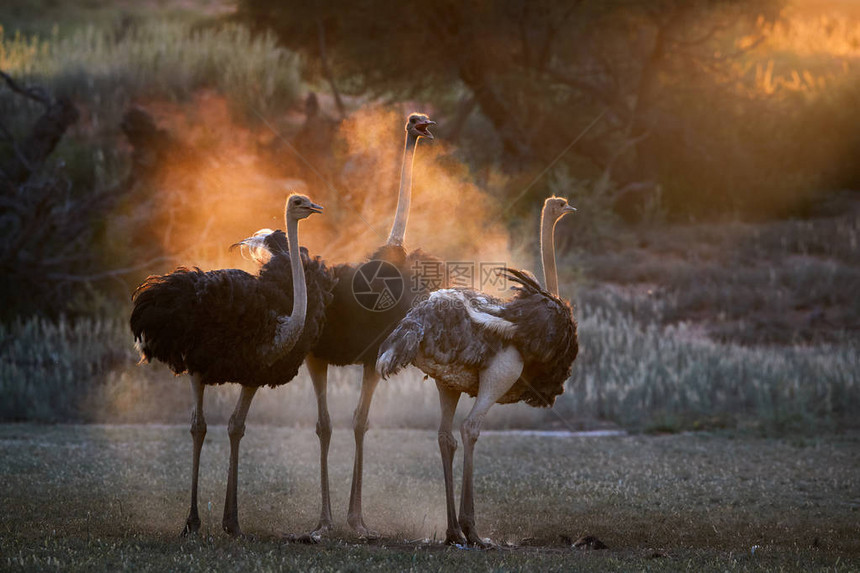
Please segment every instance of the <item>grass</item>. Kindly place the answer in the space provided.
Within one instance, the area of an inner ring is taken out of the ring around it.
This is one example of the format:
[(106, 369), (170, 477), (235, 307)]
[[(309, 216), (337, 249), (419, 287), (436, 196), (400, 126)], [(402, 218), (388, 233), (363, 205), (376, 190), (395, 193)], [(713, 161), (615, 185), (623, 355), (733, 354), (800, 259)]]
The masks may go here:
[(55, 28), (59, 28), (61, 33), (66, 35), (93, 25), (102, 28), (114, 27), (122, 23), (154, 16), (175, 21), (197, 22), (222, 15), (232, 10), (231, 2), (227, 0), (196, 0), (192, 3), (185, 0), (158, 0), (152, 1), (126, 0), (10, 0), (0, 7), (0, 20), (7, 30), (19, 30), (28, 36), (49, 36)]
[[(606, 295), (602, 298), (584, 297), (579, 311), (581, 351), (567, 388), (552, 410), (532, 408), (522, 404), (495, 407), (487, 421), (490, 428), (590, 428), (610, 422), (632, 430), (655, 428), (678, 430), (714, 427), (750, 427), (766, 433), (804, 433), (853, 427), (860, 407), (860, 354), (852, 341), (811, 346), (750, 347), (712, 341), (690, 324), (663, 326), (659, 320), (662, 310), (657, 302)], [(136, 366), (137, 357), (124, 319), (52, 323), (36, 320), (0, 329), (0, 389), (5, 397), (0, 413), (4, 420), (186, 423), (190, 406), (187, 377), (176, 378), (161, 364)], [(386, 427), (434, 428), (438, 423), (438, 403), (434, 386), (412, 369), (379, 386), (371, 415), (373, 424)], [(315, 398), (305, 372), (284, 388), (263, 389), (250, 416), (258, 423), (312, 427), (316, 424)], [(332, 369), (330, 407), (336, 426), (351, 427), (352, 409), (357, 405), (360, 375), (357, 367)], [(237, 386), (207, 389), (206, 411), (212, 422), (225, 423), (237, 398)]]
[(570, 265), (584, 268), (583, 274), (601, 290), (606, 282), (616, 285), (625, 297), (640, 298), (660, 307), (659, 320), (667, 325), (685, 322), (699, 326), (713, 339), (745, 345), (837, 343), (855, 340), (860, 329), (860, 307), (856, 295), (860, 287), (860, 201), (854, 192), (845, 192), (813, 207), (808, 218), (756, 223), (726, 222), (651, 226), (629, 231), (613, 244), (604, 241), (600, 247), (571, 256)]
[(54, 323), (38, 319), (10, 327), (0, 324), (0, 346), (2, 350), (0, 384), (0, 392), (4, 397), (0, 413), (5, 419), (21, 420), (32, 419), (46, 421), (74, 418), (80, 414), (81, 401), (116, 364), (128, 364), (134, 356), (133, 350), (127, 343), (126, 326), (118, 321), (96, 320), (82, 320), (72, 324), (64, 320)]
[[(660, 437), (568, 438), (488, 434), (481, 437), (476, 450), (477, 521), (483, 535), (513, 546), (488, 552), (448, 549), (433, 541), (444, 536), (445, 516), (435, 432), (407, 430), (373, 431), (367, 438), (364, 502), (366, 520), (384, 535), (375, 544), (358, 540), (344, 525), (351, 468), (352, 436), (347, 432), (335, 432), (330, 457), (336, 531), (317, 548), (282, 543), (281, 533), (304, 531), (314, 525), (319, 509), (317, 439), (313, 431), (262, 426), (251, 422), (242, 443), (240, 471), (240, 523), (256, 541), (229, 541), (219, 528), (229, 447), (225, 427), (211, 425), (202, 457), (200, 493), (203, 527), (200, 539), (177, 538), (187, 512), (191, 446), (186, 426), (0, 426), (0, 470), (4, 519), (0, 531), (0, 568), (11, 570), (239, 570), (427, 570), (582, 570), (591, 571), (660, 570), (856, 570), (860, 565), (860, 545), (856, 532), (860, 443), (856, 434), (809, 439), (734, 439), (716, 434), (677, 435)], [(569, 544), (582, 535), (595, 535), (610, 547), (603, 551), (574, 551)]]
[(563, 409), (567, 405), (581, 415), (590, 412), (600, 418), (607, 418), (629, 428), (643, 428), (665, 419), (675, 419), (684, 427), (706, 424), (714, 417), (731, 426), (755, 420), (762, 429), (789, 429), (811, 431), (847, 420), (859, 408), (855, 371), (858, 354), (853, 346), (827, 345), (810, 348), (779, 347), (749, 348), (715, 342), (705, 338), (687, 324), (671, 327), (638, 323), (630, 316), (599, 309), (581, 321), (582, 355), (577, 361), (570, 397), (558, 406)]
[[(22, 82), (38, 83), (50, 92), (71, 96), (92, 114), (104, 114), (139, 98), (188, 99), (195, 90), (210, 88), (225, 94), (240, 109), (254, 109), (262, 113), (290, 106), (298, 97), (299, 82), (298, 57), (278, 46), (271, 35), (254, 36), (244, 27), (230, 24), (217, 27), (196, 27), (190, 22), (140, 18), (120, 28), (87, 26), (64, 36), (56, 28), (49, 37), (29, 36), (0, 29), (0, 68)], [(95, 115), (89, 118), (90, 123), (111, 119)]]

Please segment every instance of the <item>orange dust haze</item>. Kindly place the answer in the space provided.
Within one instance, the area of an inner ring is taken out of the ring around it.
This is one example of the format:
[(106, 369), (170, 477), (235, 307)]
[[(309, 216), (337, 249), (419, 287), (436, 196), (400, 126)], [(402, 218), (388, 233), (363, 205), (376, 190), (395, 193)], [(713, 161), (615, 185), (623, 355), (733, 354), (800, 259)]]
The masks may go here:
[[(407, 114), (372, 106), (359, 110), (339, 125), (330, 121), (317, 130), (331, 129), (331, 144), (309, 150), (300, 146), (294, 136), (305, 119), (298, 114), (252, 127), (235, 121), (224, 98), (205, 92), (189, 104), (148, 104), (143, 106), (178, 142), (178, 149), (160, 169), (147, 223), (150, 233), (176, 264), (199, 266), (203, 268), (238, 267), (253, 270), (255, 266), (227, 248), (261, 228), (283, 228), (284, 200), (290, 192), (303, 192), (326, 207), (325, 214), (309, 217), (300, 226), (300, 242), (331, 263), (363, 260), (387, 239), (396, 210)], [(451, 148), (442, 140), (420, 140), (414, 162), (413, 196), (405, 243), (408, 249), (419, 248), (450, 261), (517, 263), (510, 258), (508, 234), (500, 216), (504, 206), (474, 184), (468, 168), (453, 157)], [(171, 269), (151, 269), (156, 273)]]

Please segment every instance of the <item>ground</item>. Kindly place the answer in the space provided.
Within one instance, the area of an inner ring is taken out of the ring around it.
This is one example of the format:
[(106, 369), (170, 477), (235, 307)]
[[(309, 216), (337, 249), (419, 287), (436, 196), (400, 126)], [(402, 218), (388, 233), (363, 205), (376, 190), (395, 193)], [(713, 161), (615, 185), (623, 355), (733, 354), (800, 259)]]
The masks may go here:
[[(312, 430), (249, 425), (241, 451), (239, 511), (241, 525), (254, 539), (233, 541), (219, 530), (229, 446), (224, 426), (211, 425), (202, 457), (200, 493), (202, 536), (186, 540), (178, 537), (188, 508), (191, 440), (186, 426), (0, 426), (0, 507), (0, 569), (11, 570), (270, 570), (569, 570), (859, 570), (860, 562), (860, 434), (848, 434), (814, 438), (762, 439), (733, 434), (702, 433), (659, 436), (567, 437), (490, 432), (480, 438), (476, 452), (478, 529), (502, 545), (491, 551), (450, 548), (438, 543), (445, 531), (443, 491), (435, 431), (374, 430), (367, 437), (365, 503), (366, 522), (382, 531), (381, 541), (361, 541), (344, 527), (351, 466), (352, 432), (337, 428), (331, 448), (333, 509), (338, 528), (317, 547), (285, 543), (282, 534), (304, 531), (315, 524), (319, 509), (317, 439)], [(572, 542), (586, 535), (596, 536), (609, 547), (600, 551), (572, 549)]]

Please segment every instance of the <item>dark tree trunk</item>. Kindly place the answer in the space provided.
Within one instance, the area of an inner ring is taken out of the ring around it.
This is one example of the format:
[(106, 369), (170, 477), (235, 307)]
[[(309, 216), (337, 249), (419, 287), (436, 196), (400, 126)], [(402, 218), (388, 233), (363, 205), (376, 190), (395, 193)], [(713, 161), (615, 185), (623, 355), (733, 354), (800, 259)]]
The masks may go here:
[(658, 25), (652, 50), (643, 67), (637, 88), (636, 99), (632, 114), (632, 121), (631, 138), (641, 138), (635, 147), (636, 153), (636, 180), (656, 180), (655, 166), (659, 163), (653, 155), (653, 144), (654, 138), (643, 137), (646, 133), (655, 129), (655, 110), (658, 94), (658, 75), (664, 59), (667, 29), (671, 24)]
[(495, 128), (501, 140), (503, 148), (503, 163), (505, 168), (509, 170), (516, 170), (532, 156), (531, 149), (523, 142), (523, 134), (515, 122), (513, 114), (509, 112), (505, 103), (496, 90), (488, 76), (485, 66), (479, 61), (474, 58), (459, 67), (459, 77), (473, 93), (474, 98), (484, 115), (488, 118)]

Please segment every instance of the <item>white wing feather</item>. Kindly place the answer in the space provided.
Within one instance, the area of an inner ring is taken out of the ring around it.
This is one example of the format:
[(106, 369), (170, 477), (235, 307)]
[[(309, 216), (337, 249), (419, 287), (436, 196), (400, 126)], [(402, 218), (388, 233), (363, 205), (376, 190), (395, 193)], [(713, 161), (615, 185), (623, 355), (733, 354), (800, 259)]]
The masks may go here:
[(467, 297), (463, 291), (455, 289), (444, 289), (432, 292), (428, 300), (434, 300), (464, 309), (473, 323), (506, 339), (512, 339), (516, 331), (516, 324), (494, 314), (502, 310), (501, 306), (492, 302), (479, 294), (473, 297)]

